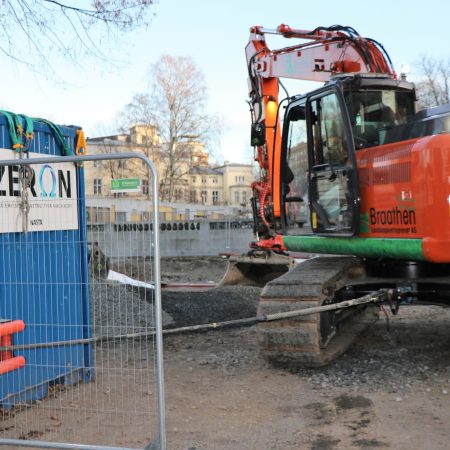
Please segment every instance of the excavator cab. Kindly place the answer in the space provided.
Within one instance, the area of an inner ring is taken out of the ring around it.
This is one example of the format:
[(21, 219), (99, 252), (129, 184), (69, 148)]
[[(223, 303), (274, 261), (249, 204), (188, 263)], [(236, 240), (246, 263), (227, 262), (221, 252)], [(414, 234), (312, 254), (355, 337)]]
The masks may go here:
[(307, 235), (352, 237), (359, 231), (359, 206), (360, 200), (356, 153), (360, 149), (381, 145), (387, 142), (392, 142), (398, 128), (409, 122), (414, 115), (414, 89), (411, 83), (397, 80), (355, 76), (332, 81), (324, 87), (305, 96), (294, 100), (288, 105), (283, 126), (281, 177), (281, 192), (283, 235)]

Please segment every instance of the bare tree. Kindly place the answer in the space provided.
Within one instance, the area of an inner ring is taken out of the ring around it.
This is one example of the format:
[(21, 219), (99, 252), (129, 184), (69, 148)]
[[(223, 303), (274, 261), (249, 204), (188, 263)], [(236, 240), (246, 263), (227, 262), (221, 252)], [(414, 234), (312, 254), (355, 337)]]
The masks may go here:
[(184, 186), (183, 177), (188, 173), (189, 169), (196, 165), (193, 155), (200, 145), (208, 143), (218, 130), (218, 121), (216, 117), (206, 112), (207, 95), (204, 77), (191, 58), (163, 55), (158, 62), (152, 65), (149, 73), (150, 85), (148, 94), (136, 94), (124, 110), (129, 124), (138, 123), (156, 127), (159, 139), (158, 152), (154, 156), (160, 173), (160, 191), (162, 200), (171, 201), (180, 193), (179, 188)]
[[(124, 160), (106, 160), (101, 162), (104, 170), (105, 168), (111, 180), (114, 179), (123, 177), (123, 167), (118, 164)], [(117, 152), (117, 145), (114, 145), (114, 142), (106, 139), (102, 142), (97, 144), (98, 146), (99, 153), (108, 154), (106, 155), (112, 154)]]
[(155, 0), (86, 0), (82, 1), (32, 0), (1, 0), (0, 5), (0, 26), (2, 30), (0, 38), (0, 53), (18, 62), (22, 63), (34, 71), (43, 74), (52, 69), (49, 57), (57, 55), (66, 59), (77, 61), (80, 51), (108, 60), (101, 48), (107, 40), (117, 38), (119, 34), (132, 30), (139, 26), (148, 24), (149, 19), (147, 14)]
[[(159, 161), (161, 158), (161, 139), (157, 128), (153, 121), (153, 113), (151, 107), (151, 103), (148, 94), (136, 94), (117, 119), (120, 131), (126, 133), (134, 131), (130, 136), (133, 144), (139, 147), (140, 151), (152, 161)], [(136, 168), (142, 179), (147, 181), (147, 186), (149, 186), (151, 176), (147, 165), (142, 164), (141, 168)], [(150, 190), (146, 193), (150, 198)]]
[[(128, 105), (126, 105), (125, 110), (120, 114), (121, 118), (117, 120), (122, 122), (119, 128), (121, 132), (128, 132), (133, 125), (138, 128), (137, 133), (138, 137), (135, 143), (140, 144), (141, 150), (149, 159), (158, 160), (160, 156), (161, 144), (161, 138), (157, 127), (153, 120), (154, 112), (151, 107), (151, 101), (148, 94), (136, 94)], [(122, 117), (125, 117), (125, 125)]]
[(423, 55), (418, 62), (419, 69), (425, 78), (416, 83), (417, 92), (418, 96), (419, 108), (423, 108), (445, 104), (450, 102), (450, 58), (444, 59), (433, 58)]

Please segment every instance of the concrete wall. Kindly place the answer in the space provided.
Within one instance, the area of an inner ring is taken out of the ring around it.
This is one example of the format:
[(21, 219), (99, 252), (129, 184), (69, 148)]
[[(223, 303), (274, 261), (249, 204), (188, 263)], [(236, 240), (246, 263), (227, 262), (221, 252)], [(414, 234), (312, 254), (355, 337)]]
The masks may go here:
[[(250, 208), (237, 207), (233, 206), (206, 206), (201, 204), (160, 202), (160, 220), (189, 220), (194, 220), (200, 217), (210, 220), (221, 218), (224, 220), (231, 220), (239, 216), (239, 220), (251, 220), (252, 216), (252, 212)], [(132, 213), (151, 213), (151, 202), (148, 200), (145, 201), (129, 197), (125, 198), (108, 198), (86, 197), (86, 206), (90, 212), (94, 212), (99, 209), (110, 211), (110, 220), (106, 222), (116, 222), (116, 213), (128, 216)], [(91, 220), (94, 222), (94, 216)]]
[[(160, 240), (161, 244), (161, 256), (165, 257), (186, 256), (213, 256), (223, 253), (242, 253), (247, 251), (250, 242), (254, 240), (251, 226), (251, 222), (207, 221), (191, 221), (187, 222), (161, 222)], [(125, 223), (123, 224), (100, 224), (88, 226), (88, 243), (97, 243), (102, 252), (109, 258), (132, 257), (144, 257), (151, 256), (153, 236), (151, 223)]]

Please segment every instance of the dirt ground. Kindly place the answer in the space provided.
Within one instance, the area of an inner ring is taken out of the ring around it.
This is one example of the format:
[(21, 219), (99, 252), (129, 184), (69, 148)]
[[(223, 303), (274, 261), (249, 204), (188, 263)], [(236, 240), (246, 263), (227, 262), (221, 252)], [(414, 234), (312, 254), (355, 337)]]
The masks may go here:
[[(337, 450), (382, 449), (409, 450), (413, 449), (446, 450), (450, 447), (450, 310), (434, 306), (406, 307), (400, 309), (399, 316), (391, 317), (389, 331), (382, 315), (338, 361), (323, 369), (306, 369), (294, 372), (268, 366), (258, 353), (255, 326), (244, 328), (169, 336), (164, 339), (164, 357), (167, 448), (171, 450), (228, 450), (247, 449), (270, 450)], [(140, 403), (151, 397), (154, 406), (154, 392), (150, 392), (133, 371), (134, 379), (127, 383), (127, 389), (109, 382), (108, 387), (93, 383), (73, 387), (43, 402), (33, 411), (22, 411), (0, 423), (2, 434), (17, 438), (53, 440), (63, 436), (67, 441), (138, 448), (144, 448), (154, 436), (157, 420), (156, 414), (136, 420), (139, 414), (130, 415), (130, 420), (110, 421), (96, 412), (99, 403), (116, 398), (124, 410), (140, 411)], [(243, 310), (243, 318), (255, 311), (258, 291), (253, 288), (236, 287), (206, 291), (163, 292), (163, 307), (174, 319), (174, 326), (224, 318), (229, 312), (234, 319)], [(106, 360), (118, 359), (127, 368), (142, 368), (142, 356), (153, 343), (141, 340), (125, 350), (119, 344), (104, 346), (101, 355)], [(68, 403), (72, 405), (82, 405), (88, 412), (75, 416), (65, 415), (55, 406)], [(18, 426), (23, 417), (32, 425), (26, 431)], [(203, 277), (195, 275), (198, 281), (213, 277), (202, 268)], [(35, 419), (36, 410), (40, 420)]]
[[(450, 413), (448, 393), (450, 389), (449, 335), (448, 330), (450, 315), (439, 308), (422, 307), (407, 310), (404, 316), (391, 324), (391, 334), (386, 335), (385, 324), (380, 321), (367, 331), (334, 368), (306, 370), (299, 374), (269, 367), (258, 357), (254, 328), (191, 336), (187, 341), (183, 336), (166, 340), (166, 379), (168, 430), (167, 436), (170, 449), (282, 449), (341, 450), (387, 448), (399, 450), (420, 449), (444, 450), (449, 448), (450, 428)], [(423, 372), (412, 370), (409, 374), (397, 367), (409, 352), (412, 360), (428, 363)], [(334, 369), (343, 375), (338, 383), (322, 381), (318, 384), (316, 378), (324, 373), (332, 374)], [(384, 359), (393, 362), (392, 371), (386, 370)], [(380, 382), (379, 369), (381, 365), (385, 379)], [(357, 368), (365, 370), (364, 376), (357, 372)]]

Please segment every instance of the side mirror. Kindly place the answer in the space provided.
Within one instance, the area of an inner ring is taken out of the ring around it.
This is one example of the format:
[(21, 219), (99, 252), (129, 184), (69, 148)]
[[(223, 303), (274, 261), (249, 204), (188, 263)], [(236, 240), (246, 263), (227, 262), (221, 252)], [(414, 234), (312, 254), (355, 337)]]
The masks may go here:
[(298, 106), (293, 108), (292, 108), (289, 113), (289, 120), (292, 121), (306, 120), (305, 106)]
[(251, 146), (263, 146), (265, 143), (265, 127), (264, 123), (253, 123), (251, 126)]

